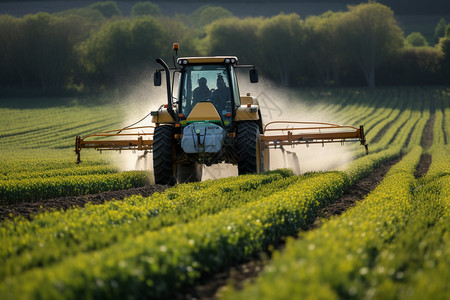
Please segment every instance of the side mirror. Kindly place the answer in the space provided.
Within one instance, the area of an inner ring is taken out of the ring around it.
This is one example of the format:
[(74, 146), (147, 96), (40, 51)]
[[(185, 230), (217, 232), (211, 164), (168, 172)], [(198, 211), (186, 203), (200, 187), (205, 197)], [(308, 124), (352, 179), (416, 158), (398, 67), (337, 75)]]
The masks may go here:
[(257, 70), (253, 68), (254, 69), (250, 69), (249, 73), (250, 77), (250, 82), (253, 83), (257, 83), (258, 81), (258, 74)]
[(154, 74), (154, 86), (161, 86), (161, 73), (160, 71), (156, 71)]

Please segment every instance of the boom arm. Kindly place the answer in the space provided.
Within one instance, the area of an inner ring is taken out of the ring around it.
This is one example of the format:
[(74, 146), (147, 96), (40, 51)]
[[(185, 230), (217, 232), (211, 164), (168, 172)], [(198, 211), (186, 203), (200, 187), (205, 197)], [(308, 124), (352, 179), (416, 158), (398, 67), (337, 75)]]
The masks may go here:
[[(153, 136), (153, 132), (150, 132), (155, 126), (142, 126), (138, 127), (131, 127), (115, 130), (106, 131), (89, 135), (84, 137), (76, 136), (75, 151), (77, 158), (77, 163), (81, 163), (80, 152), (82, 148), (94, 148), (100, 151), (107, 150), (151, 150), (153, 146), (153, 139), (143, 139), (147, 136)], [(136, 139), (100, 140), (93, 140), (87, 141), (86, 139), (94, 137), (136, 137)], [(128, 131), (131, 130), (138, 130), (141, 132), (135, 133), (122, 133), (122, 131)], [(149, 130), (146, 132), (143, 130)]]
[(366, 154), (368, 154), (368, 145), (365, 138), (363, 126), (361, 125), (359, 129), (355, 127), (346, 125), (339, 125), (330, 123), (308, 122), (282, 121), (273, 121), (265, 125), (264, 129), (264, 133), (261, 137), (261, 141), (268, 147), (276, 148), (278, 146), (304, 144), (322, 143), (321, 144), (329, 143), (360, 142), (361, 145), (365, 146)]

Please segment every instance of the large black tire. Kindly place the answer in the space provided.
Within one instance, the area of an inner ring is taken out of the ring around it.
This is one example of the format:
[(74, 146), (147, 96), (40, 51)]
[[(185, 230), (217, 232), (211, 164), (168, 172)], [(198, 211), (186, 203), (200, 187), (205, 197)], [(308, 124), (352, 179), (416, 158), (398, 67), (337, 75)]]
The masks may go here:
[(173, 185), (176, 183), (175, 173), (176, 167), (173, 162), (175, 154), (174, 133), (174, 127), (167, 125), (163, 125), (155, 128), (153, 139), (153, 166), (155, 182), (156, 184)]
[(252, 173), (258, 173), (264, 170), (263, 162), (264, 162), (263, 156), (263, 152), (261, 147), (259, 126), (256, 122), (246, 121), (244, 122), (239, 122), (237, 129), (237, 151), (239, 156), (238, 165), (238, 171), (239, 175), (247, 174)]
[(202, 177), (202, 164), (194, 163), (190, 163), (186, 164), (182, 164), (177, 166), (177, 182), (179, 183), (196, 182), (201, 181)]

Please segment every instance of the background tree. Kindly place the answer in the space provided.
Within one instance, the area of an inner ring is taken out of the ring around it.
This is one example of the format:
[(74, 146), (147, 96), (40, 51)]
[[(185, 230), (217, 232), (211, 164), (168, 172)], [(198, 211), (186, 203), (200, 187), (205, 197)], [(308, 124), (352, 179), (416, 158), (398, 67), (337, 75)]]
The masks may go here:
[(264, 21), (259, 28), (258, 35), (260, 41), (259, 53), (264, 59), (260, 59), (259, 63), (265, 71), (263, 72), (270, 77), (278, 81), (284, 86), (293, 85), (299, 85), (301, 80), (302, 74), (307, 58), (306, 44), (307, 30), (303, 20), (301, 20), (299, 15), (295, 14), (280, 14)]
[(166, 33), (158, 21), (153, 16), (143, 16), (138, 18), (121, 20), (107, 23), (97, 32), (91, 35), (86, 41), (81, 44), (79, 49), (85, 71), (89, 76), (89, 80), (84, 79), (95, 87), (103, 86), (108, 87), (124, 87), (124, 82), (138, 76), (143, 72), (154, 66), (154, 58), (162, 56), (163, 43)]
[(74, 44), (82, 37), (83, 27), (83, 20), (75, 16), (63, 18), (44, 13), (39, 13), (34, 15), (28, 15), (23, 18), (17, 19), (9, 17), (1, 18), (5, 22), (0, 35), (1, 43), (3, 49), (1, 57), (5, 60), (2, 64), (5, 68), (4, 74), (11, 76), (8, 80), (12, 86), (20, 84), (23, 87), (37, 87), (43, 90), (52, 89), (61, 89), (66, 87), (70, 80), (73, 69), (76, 65), (76, 56), (74, 53)]
[(89, 7), (102, 13), (102, 14), (105, 18), (109, 18), (122, 15), (122, 13), (115, 2), (113, 1), (106, 1), (102, 2), (98, 2), (90, 5)]
[(184, 23), (181, 20), (178, 16), (174, 17), (161, 16), (157, 18), (158, 23), (164, 28), (165, 34), (163, 38), (162, 45), (162, 58), (169, 62), (172, 61), (172, 56), (173, 52), (172, 46), (174, 42), (178, 42), (180, 46), (180, 52), (184, 56), (194, 56), (199, 55), (198, 51), (198, 47), (199, 41), (195, 34), (194, 30), (190, 28)]
[(217, 20), (229, 18), (233, 16), (233, 15), (230, 11), (219, 6), (204, 5), (199, 8), (187, 16), (186, 20), (189, 25), (195, 28), (199, 28), (207, 25)]
[(344, 49), (343, 36), (342, 37), (339, 30), (339, 23), (343, 13), (335, 13), (330, 11), (319, 16), (311, 16), (307, 18), (305, 22), (308, 34), (306, 46), (308, 50), (308, 57), (311, 58), (309, 65), (312, 73), (315, 73), (318, 81), (320, 85), (340, 84), (340, 74), (342, 69), (345, 56), (342, 50)]
[[(19, 18), (0, 14), (0, 87), (11, 87), (38, 88), (42, 90), (63, 89), (75, 86), (89, 90), (125, 87), (128, 80), (134, 81), (145, 72), (153, 71), (155, 58), (160, 56), (171, 63), (172, 53), (171, 46), (173, 42), (180, 42), (182, 55), (237, 55), (242, 63), (252, 63), (258, 66), (261, 74), (286, 86), (311, 85), (368, 85), (375, 88), (375, 79), (382, 84), (410, 84), (450, 83), (450, 26), (446, 26), (446, 34), (436, 47), (402, 47), (404, 43), (403, 34), (395, 22), (392, 11), (387, 7), (377, 3), (362, 4), (352, 7), (346, 12), (329, 12), (303, 20), (296, 14), (287, 15), (282, 14), (268, 18), (234, 18), (230, 12), (220, 7), (203, 6), (189, 15), (165, 16), (136, 15), (132, 18), (118, 17), (121, 13), (114, 2), (109, 1), (53, 14), (40, 13)], [(417, 33), (406, 37), (410, 45), (426, 46), (424, 38)], [(440, 20), (437, 32), (442, 32)]]
[(443, 53), (438, 49), (431, 47), (406, 47), (399, 50), (386, 61), (382, 63), (378, 71), (381, 75), (378, 81), (384, 85), (412, 85), (441, 84), (445, 84), (441, 72)]
[(407, 46), (418, 47), (424, 47), (428, 46), (428, 43), (425, 38), (421, 33), (417, 32), (412, 32), (412, 33), (408, 35), (405, 39), (406, 44)]
[(436, 26), (434, 32), (434, 37), (435, 43), (438, 43), (440, 38), (445, 36), (445, 32), (447, 24), (444, 18), (441, 18), (437, 25)]
[(206, 34), (205, 38), (201, 40), (199, 49), (203, 55), (236, 55), (240, 59), (241, 63), (257, 63), (258, 52), (259, 39), (256, 33), (263, 20), (262, 18), (251, 18), (241, 19), (234, 17), (233, 18), (223, 19), (214, 22), (207, 26), (205, 30)]
[(348, 53), (352, 55), (358, 64), (364, 75), (367, 83), (370, 88), (375, 88), (375, 72), (377, 67), (382, 61), (387, 59), (390, 53), (400, 48), (403, 42), (403, 33), (397, 24), (392, 10), (386, 6), (376, 3), (370, 3), (368, 4), (362, 4), (355, 6), (350, 6), (340, 30), (347, 36), (346, 40), (348, 44)]
[[(53, 15), (61, 17), (64, 17), (77, 16), (85, 20), (86, 23), (95, 24), (97, 24), (105, 21), (105, 17), (103, 15), (99, 10), (91, 8), (92, 7), (86, 7), (82, 8), (79, 8), (71, 9), (55, 13)], [(89, 30), (87, 30), (87, 33), (89, 33)]]
[(17, 55), (15, 55), (17, 48), (17, 42), (18, 44), (17, 36), (19, 33), (20, 20), (11, 16), (7, 15), (0, 15), (0, 83), (0, 87), (14, 86), (19, 83), (19, 76), (16, 63), (19, 63), (16, 60)]
[(138, 2), (134, 5), (132, 6), (131, 11), (131, 15), (134, 17), (143, 15), (160, 16), (161, 14), (160, 8), (159, 5), (147, 1), (143, 2)]
[(441, 63), (441, 73), (444, 83), (448, 84), (450, 81), (450, 23), (446, 28), (444, 37), (440, 39), (440, 41), (438, 45), (438, 47), (442, 52), (443, 55)]

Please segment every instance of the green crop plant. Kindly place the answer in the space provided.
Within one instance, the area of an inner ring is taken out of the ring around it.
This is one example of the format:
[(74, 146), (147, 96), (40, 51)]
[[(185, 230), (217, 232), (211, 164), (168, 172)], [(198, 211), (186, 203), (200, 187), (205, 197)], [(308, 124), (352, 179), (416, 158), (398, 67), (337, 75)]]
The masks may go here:
[(414, 171), (422, 153), (421, 147), (416, 147), (389, 171), (382, 183), (363, 201), (339, 217), (327, 222), (319, 229), (302, 235), (301, 239), (296, 241), (288, 241), (286, 249), (280, 254), (276, 254), (271, 265), (267, 266), (262, 276), (257, 280), (255, 285), (249, 287), (241, 292), (232, 292), (226, 296), (231, 299), (239, 298), (252, 299), (291, 299), (292, 295), (301, 298), (332, 299), (361, 297), (365, 290), (366, 275), (370, 272), (372, 261), (376, 258), (377, 254), (396, 234), (399, 229), (405, 227), (406, 217), (413, 211), (412, 190), (415, 181)]
[[(32, 221), (24, 220), (16, 220), (2, 224), (0, 228), (0, 238), (5, 241), (0, 247), (0, 261), (4, 267), (0, 273), (0, 278), (17, 273), (38, 265), (53, 263), (69, 255), (74, 255), (80, 252), (94, 251), (109, 246), (124, 237), (136, 236), (146, 231), (159, 229), (163, 227), (191, 221), (204, 215), (213, 214), (254, 201), (261, 195), (269, 195), (296, 182), (317, 175), (313, 174), (299, 178), (291, 176), (291, 172), (281, 171), (276, 171), (268, 174), (239, 176), (239, 178), (226, 178), (214, 181), (210, 181), (180, 185), (170, 189), (163, 193), (157, 193), (149, 198), (137, 196), (130, 197), (123, 201), (114, 201), (99, 205), (88, 205), (83, 209), (76, 209), (63, 212), (52, 212), (38, 215)], [(55, 250), (50, 252), (41, 251), (40, 244)]]
[[(342, 172), (333, 172), (310, 176), (284, 189), (280, 188), (267, 198), (261, 196), (241, 206), (212, 215), (203, 216), (186, 223), (180, 223), (154, 231), (147, 231), (137, 236), (123, 239), (122, 242), (89, 254), (80, 253), (57, 264), (41, 269), (32, 269), (16, 276), (6, 278), (2, 288), (14, 294), (15, 289), (21, 286), (21, 293), (28, 296), (51, 297), (75, 295), (79, 297), (93, 297), (97, 295), (120, 297), (130, 292), (128, 283), (133, 283), (133, 291), (130, 296), (166, 296), (173, 290), (197, 281), (201, 275), (221, 268), (268, 246), (283, 236), (294, 233), (307, 224), (313, 221), (318, 208), (337, 199), (345, 188), (364, 173), (352, 176)], [(352, 170), (371, 169), (383, 160), (388, 159), (389, 154), (377, 155), (377, 160), (359, 160), (355, 162), (356, 166)], [(101, 286), (91, 286), (82, 290), (70, 284), (76, 278), (95, 278), (96, 282), (108, 283)], [(62, 284), (65, 288), (62, 294), (50, 287), (54, 284)], [(31, 278), (46, 278), (43, 282), (36, 280), (24, 287), (24, 283)], [(126, 291), (108, 286), (112, 282), (117, 282), (117, 286), (127, 286)], [(153, 258), (146, 262), (140, 261), (140, 256)], [(93, 264), (94, 268), (84, 269), (82, 267)], [(140, 263), (138, 274), (134, 272)], [(120, 268), (112, 270), (111, 265)], [(167, 261), (167, 257), (174, 258)]]
[[(286, 171), (279, 171), (175, 186), (147, 198), (135, 196), (102, 204), (36, 214), (29, 220), (18, 218), (0, 223), (0, 293), (3, 299), (117, 298), (170, 297), (204, 278), (265, 249), (288, 235), (300, 234), (301, 240), (288, 239), (286, 251), (274, 253), (274, 259), (254, 286), (229, 297), (288, 298), (305, 296), (315, 298), (403, 298), (412, 294), (411, 298), (439, 298), (450, 277), (447, 270), (450, 244), (448, 234), (449, 156), (448, 140), (450, 113), (448, 88), (409, 88), (380, 88), (374, 91), (363, 89), (307, 89), (297, 93), (309, 101), (308, 109), (315, 110), (337, 122), (365, 126), (368, 136), (370, 154), (366, 156), (358, 144), (349, 147), (354, 159), (347, 167), (337, 171), (305, 174), (297, 177)], [(75, 166), (72, 147), (74, 135), (103, 128), (119, 120), (120, 112), (112, 112), (113, 120), (101, 114), (101, 106), (94, 105), (88, 108), (75, 106), (37, 109), (0, 109), (6, 117), (1, 123), (5, 130), (0, 137), (0, 188), (8, 182), (18, 196), (9, 203), (25, 201), (27, 193), (39, 195), (39, 184), (51, 198), (59, 189), (65, 189), (67, 194), (78, 194), (80, 188), (98, 186), (100, 190), (109, 189), (121, 173), (111, 159), (116, 153), (99, 155), (93, 151), (87, 151), (83, 164)], [(319, 223), (324, 225), (305, 234), (302, 230), (316, 218), (318, 210), (338, 199), (346, 189), (380, 166), (397, 158), (402, 160), (391, 169), (377, 189), (342, 215)], [(414, 179), (414, 170), (423, 152), (419, 146), (426, 122), (434, 117), (432, 147), (423, 151), (433, 156), (428, 174), (421, 179)], [(304, 103), (292, 103), (292, 110), (305, 108)], [(56, 116), (44, 124), (41, 117), (48, 114)], [(139, 178), (144, 172), (138, 172), (130, 177)], [(421, 252), (408, 253), (411, 247)], [(86, 119), (76, 121), (84, 114)], [(429, 112), (434, 107), (434, 116)]]
[(149, 183), (149, 176), (148, 172), (142, 171), (129, 171), (125, 172), (108, 174), (99, 174), (67, 176), (62, 178), (58, 177), (42, 178), (34, 178), (22, 180), (8, 180), (0, 181), (0, 198), (3, 204), (7, 204), (30, 201), (31, 202), (44, 199), (74, 195), (83, 195), (105, 191), (125, 189), (144, 185)]

